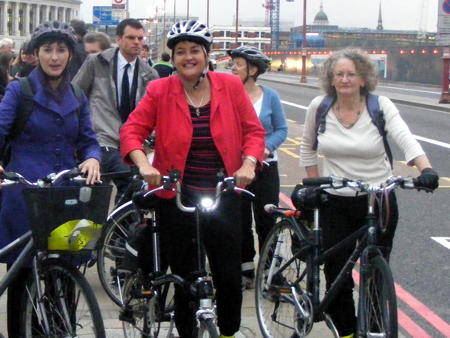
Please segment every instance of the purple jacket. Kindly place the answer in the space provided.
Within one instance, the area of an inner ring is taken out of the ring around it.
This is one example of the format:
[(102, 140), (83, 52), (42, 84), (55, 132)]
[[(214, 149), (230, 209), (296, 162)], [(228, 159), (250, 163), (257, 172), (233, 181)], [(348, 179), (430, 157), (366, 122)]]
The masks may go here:
[[(87, 99), (83, 94), (81, 108), (80, 103), (69, 86), (61, 93), (62, 97), (58, 100), (44, 89), (43, 76), (39, 67), (28, 75), (35, 92), (33, 110), (21, 134), (13, 141), (10, 161), (5, 170), (18, 172), (29, 180), (34, 181), (51, 173), (76, 167), (75, 151), (79, 155), (81, 161), (91, 157), (100, 160), (100, 148), (91, 124), (89, 107)], [(0, 207), (0, 249), (30, 229), (26, 206), (22, 193), (24, 187), (19, 185), (7, 186), (0, 191), (1, 202)], [(20, 81), (13, 81), (8, 86), (4, 97), (0, 104), (0, 149), (3, 145), (10, 130), (21, 95)], [(15, 254), (5, 259), (0, 259), (1, 262), (11, 263), (14, 259)]]

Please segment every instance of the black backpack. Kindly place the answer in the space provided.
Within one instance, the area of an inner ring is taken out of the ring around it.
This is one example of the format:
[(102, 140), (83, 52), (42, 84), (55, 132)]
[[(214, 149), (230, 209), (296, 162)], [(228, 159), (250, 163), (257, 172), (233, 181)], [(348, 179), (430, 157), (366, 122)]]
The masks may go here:
[[(385, 123), (384, 114), (379, 105), (378, 96), (373, 94), (368, 93), (366, 101), (367, 108), (372, 121), (377, 128), (379, 132), (383, 139), (383, 142), (386, 154), (389, 160), (392, 169), (393, 166), (393, 158), (391, 150), (387, 140), (387, 132), (385, 129)], [(318, 137), (319, 133), (324, 133), (326, 129), (326, 117), (328, 112), (334, 103), (337, 97), (331, 96), (325, 96), (317, 109), (315, 119), (315, 133), (316, 137), (313, 145), (313, 149), (316, 150), (318, 145)]]
[[(11, 153), (11, 143), (17, 136), (21, 134), (33, 110), (34, 104), (33, 100), (35, 93), (30, 81), (27, 77), (18, 78), (21, 88), (21, 97), (16, 112), (16, 116), (13, 122), (9, 135), (6, 137), (3, 148), (0, 152), (0, 166), (6, 167), (9, 162)], [(78, 101), (82, 104), (82, 92), (81, 88), (74, 84), (70, 85)], [(78, 107), (77, 112), (78, 116), (80, 116), (80, 110)]]

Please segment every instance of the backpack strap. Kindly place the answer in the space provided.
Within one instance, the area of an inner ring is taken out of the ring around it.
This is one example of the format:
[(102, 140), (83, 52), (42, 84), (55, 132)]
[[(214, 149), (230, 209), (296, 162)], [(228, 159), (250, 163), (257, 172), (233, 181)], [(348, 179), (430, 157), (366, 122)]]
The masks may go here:
[(367, 108), (372, 121), (377, 128), (379, 132), (382, 137), (385, 150), (387, 156), (390, 164), (393, 169), (393, 156), (387, 138), (387, 132), (385, 128), (385, 123), (384, 114), (383, 110), (379, 107), (379, 97), (380, 96), (368, 93), (366, 101), (367, 101)]
[[(372, 121), (377, 128), (379, 132), (382, 137), (385, 150), (387, 156), (390, 164), (393, 169), (393, 156), (387, 138), (387, 132), (385, 128), (385, 123), (384, 114), (379, 104), (379, 97), (380, 96), (368, 93), (366, 100), (367, 108)], [(330, 96), (325, 96), (316, 111), (315, 122), (315, 133), (316, 137), (313, 146), (313, 150), (317, 150), (318, 142), (318, 137), (319, 133), (324, 133), (326, 129), (326, 117), (328, 112), (336, 100), (336, 97)]]
[(9, 136), (11, 140), (18, 136), (23, 130), (32, 112), (34, 103), (33, 104), (34, 91), (31, 83), (27, 76), (19, 79), (21, 89), (21, 93), (20, 102), (16, 110), (16, 116), (12, 125), (10, 134)]
[(324, 133), (326, 129), (326, 116), (328, 112), (336, 100), (336, 97), (332, 96), (325, 96), (319, 105), (316, 111), (315, 122), (315, 140), (313, 146), (313, 150), (317, 150), (318, 142), (318, 137), (319, 133)]

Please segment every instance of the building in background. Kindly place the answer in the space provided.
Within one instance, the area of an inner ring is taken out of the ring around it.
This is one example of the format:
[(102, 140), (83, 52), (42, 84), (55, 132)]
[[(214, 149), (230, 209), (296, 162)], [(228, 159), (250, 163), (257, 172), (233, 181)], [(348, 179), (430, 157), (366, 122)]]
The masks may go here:
[[(258, 26), (238, 26), (238, 33), (235, 26), (228, 25), (220, 26), (212, 26), (211, 29), (213, 36), (213, 43), (212, 50), (215, 52), (225, 51), (229, 49), (233, 49), (243, 45), (253, 46), (262, 50), (269, 49), (271, 44), (271, 31), (270, 27)], [(238, 41), (236, 44), (236, 36), (237, 35)]]
[[(159, 60), (161, 53), (168, 50), (166, 44), (167, 34), (172, 27), (175, 22), (181, 21), (186, 19), (186, 15), (160, 15), (157, 13), (155, 17), (151, 18), (139, 18), (138, 20), (143, 24), (145, 33), (145, 44), (149, 45), (150, 49), (150, 58), (155, 61)], [(198, 17), (192, 16), (194, 17), (190, 17), (191, 20), (198, 20)]]
[(0, 39), (6, 37), (11, 38), (15, 43), (14, 49), (18, 50), (23, 42), (29, 38), (35, 28), (40, 24), (47, 21), (57, 20), (68, 23), (73, 19), (79, 17), (79, 13), (81, 1), (77, 0), (30, 0), (10, 1), (0, 0)]

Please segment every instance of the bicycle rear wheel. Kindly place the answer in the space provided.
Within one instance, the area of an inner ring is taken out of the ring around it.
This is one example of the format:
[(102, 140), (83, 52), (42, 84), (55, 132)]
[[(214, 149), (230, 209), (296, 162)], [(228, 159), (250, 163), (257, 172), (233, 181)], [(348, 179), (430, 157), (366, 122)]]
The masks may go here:
[(393, 278), (390, 268), (384, 258), (380, 254), (369, 259), (368, 266), (368, 270), (365, 274), (361, 272), (360, 283), (360, 295), (358, 317), (359, 329), (358, 331), (361, 337), (383, 337), (396, 338), (398, 335), (397, 310), (396, 296)]
[(207, 318), (205, 319), (201, 318), (200, 321), (200, 325), (198, 333), (198, 338), (217, 338), (219, 337), (218, 333), (217, 328), (212, 318)]
[[(304, 246), (304, 241), (300, 233), (289, 221), (285, 219), (276, 224), (267, 237), (261, 251), (256, 276), (255, 297), (258, 322), (264, 337), (290, 337), (299, 332), (306, 335), (310, 330), (313, 323), (311, 303), (306, 293), (309, 267), (305, 261), (308, 261)], [(295, 305), (295, 299), (311, 314), (306, 317), (301, 317)], [(292, 290), (293, 286), (295, 294)]]
[(136, 208), (132, 202), (128, 202), (117, 209), (115, 213), (111, 214), (108, 220), (104, 226), (102, 236), (99, 241), (99, 248), (97, 252), (97, 269), (100, 281), (107, 294), (113, 302), (120, 306), (122, 305), (122, 295), (126, 273), (122, 272), (118, 269), (123, 261), (125, 253), (125, 244), (128, 237), (128, 232), (131, 226), (142, 223), (144, 220), (143, 212)]
[[(31, 278), (23, 299), (23, 312), (21, 316), (21, 337), (79, 337), (83, 336), (96, 337), (105, 337), (105, 330), (99, 306), (92, 290), (83, 275), (73, 266), (67, 262), (59, 259), (47, 259), (39, 269), (39, 281)], [(38, 287), (42, 293), (39, 298)]]

